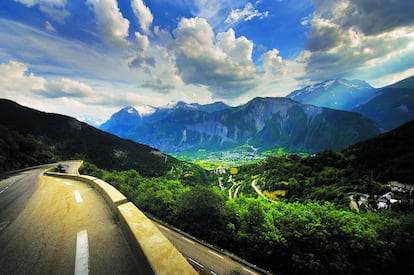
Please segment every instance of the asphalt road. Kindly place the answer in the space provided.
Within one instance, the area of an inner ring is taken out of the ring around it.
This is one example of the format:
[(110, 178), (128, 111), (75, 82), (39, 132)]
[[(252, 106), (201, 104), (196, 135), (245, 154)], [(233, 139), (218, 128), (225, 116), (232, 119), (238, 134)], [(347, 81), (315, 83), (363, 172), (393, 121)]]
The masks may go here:
[(31, 170), (14, 175), (0, 182), (0, 274), (130, 274), (142, 274), (139, 268), (141, 260), (135, 258), (122, 233), (115, 216), (101, 196), (91, 187), (85, 183), (40, 175), (41, 170)]
[(176, 231), (175, 231), (153, 221), (154, 223), (160, 230), (171, 242), (187, 259), (199, 272), (202, 271), (202, 274), (230, 274), (234, 271), (239, 272), (235, 274), (244, 274), (248, 275), (261, 274), (233, 260), (227, 256), (209, 248), (201, 244), (190, 239)]

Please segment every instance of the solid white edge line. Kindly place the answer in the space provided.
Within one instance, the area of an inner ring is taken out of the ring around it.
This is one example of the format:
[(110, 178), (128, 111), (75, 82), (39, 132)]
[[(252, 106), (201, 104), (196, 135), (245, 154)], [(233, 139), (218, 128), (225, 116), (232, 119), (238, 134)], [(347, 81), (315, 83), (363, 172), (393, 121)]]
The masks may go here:
[(254, 272), (244, 267), (243, 266), (243, 270), (244, 270), (252, 274), (258, 274)]
[(171, 230), (162, 225), (159, 225), (160, 227), (166, 231), (170, 231)]
[(74, 275), (88, 275), (89, 273), (89, 252), (88, 239), (87, 232), (88, 231), (84, 230), (77, 233), (76, 250), (75, 266), (75, 270)]
[(198, 262), (192, 259), (193, 258), (188, 258), (188, 260), (200, 267), (204, 269), (204, 266)]
[(212, 251), (208, 249), (207, 251), (209, 251), (207, 252), (213, 255), (222, 259), (224, 259), (224, 257), (215, 252)]
[(195, 244), (195, 242), (183, 236), (182, 237), (183, 239), (192, 244)]
[(81, 196), (79, 191), (77, 190), (72, 191), (74, 192), (74, 195), (77, 203), (79, 203), (83, 202), (83, 200)]

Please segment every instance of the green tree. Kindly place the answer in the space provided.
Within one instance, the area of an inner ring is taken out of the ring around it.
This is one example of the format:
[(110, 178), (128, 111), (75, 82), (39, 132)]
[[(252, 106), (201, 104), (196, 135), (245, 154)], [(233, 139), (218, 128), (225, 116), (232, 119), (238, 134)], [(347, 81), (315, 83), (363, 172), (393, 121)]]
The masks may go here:
[(224, 204), (225, 206), (225, 198), (211, 189), (203, 186), (196, 186), (189, 191), (184, 193), (180, 196), (179, 201), (176, 218), (176, 224), (185, 231), (196, 236), (208, 241), (212, 241), (217, 243), (226, 238), (225, 234), (227, 222), (226, 221), (227, 219)]

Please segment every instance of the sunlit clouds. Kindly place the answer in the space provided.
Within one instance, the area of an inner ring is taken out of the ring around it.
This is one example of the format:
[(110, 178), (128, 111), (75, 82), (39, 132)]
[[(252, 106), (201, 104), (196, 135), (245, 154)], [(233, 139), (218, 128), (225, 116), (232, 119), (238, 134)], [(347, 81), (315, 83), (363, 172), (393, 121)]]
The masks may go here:
[[(105, 120), (115, 110), (127, 105), (138, 106), (145, 105), (160, 106), (172, 101), (207, 103), (220, 100), (230, 105), (240, 104), (258, 96), (283, 96), (294, 90), (316, 82), (340, 77), (365, 80), (374, 86), (386, 85), (413, 74), (414, 62), (414, 32), (413, 1), (400, 0), (385, 2), (379, 0), (309, 1), (290, 1), (204, 0), (182, 1), (137, 0), (127, 1), (105, 0), (70, 1), (62, 0), (6, 0), (0, 12), (0, 92), (4, 97), (47, 110), (59, 111), (96, 121)], [(55, 101), (59, 102), (60, 109), (53, 106)]]

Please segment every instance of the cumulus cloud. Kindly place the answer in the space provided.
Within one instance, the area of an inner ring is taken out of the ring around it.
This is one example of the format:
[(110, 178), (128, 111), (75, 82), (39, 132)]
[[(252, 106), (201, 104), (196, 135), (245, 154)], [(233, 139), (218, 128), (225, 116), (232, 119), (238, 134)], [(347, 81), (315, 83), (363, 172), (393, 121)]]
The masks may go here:
[(233, 98), (250, 89), (257, 85), (256, 70), (252, 60), (252, 55), (253, 43), (244, 37), (235, 38), (235, 34), (232, 29), (215, 35), (211, 27), (205, 19), (201, 18), (182, 18), (174, 32), (176, 47), (176, 65), (180, 76), (186, 84), (206, 85), (216, 98)]
[(90, 96), (93, 94), (93, 89), (89, 86), (81, 82), (74, 80), (66, 78), (60, 78), (62, 79), (57, 79), (46, 82), (43, 88), (36, 91), (36, 93), (42, 96), (49, 98), (71, 97), (82, 98)]
[(66, 4), (66, 0), (15, 0), (13, 1), (18, 2), (28, 7), (32, 7), (36, 5), (39, 5), (40, 10), (48, 15), (55, 21), (60, 23), (64, 23), (66, 18), (71, 15), (70, 14), (65, 8)]
[(249, 2), (248, 2), (243, 9), (232, 9), (231, 12), (227, 17), (224, 22), (228, 24), (235, 24), (241, 21), (249, 21), (256, 17), (262, 19), (268, 16), (269, 12), (268, 11), (260, 12), (256, 9), (254, 9), (253, 5)]
[(0, 63), (0, 89), (4, 94), (23, 93), (31, 90), (38, 89), (42, 89), (47, 81), (44, 78), (36, 76), (32, 73), (28, 71), (28, 67), (23, 63), (16, 61), (10, 61), (7, 63)]
[(117, 4), (116, 0), (87, 0), (87, 2), (94, 11), (98, 26), (102, 32), (103, 38), (106, 42), (114, 46), (124, 46), (128, 45), (126, 38), (128, 35), (129, 26), (130, 22), (124, 18)]
[(147, 66), (154, 67), (155, 65), (155, 57), (151, 55), (148, 51), (148, 48), (150, 43), (148, 37), (138, 32), (135, 32), (136, 44), (137, 51), (134, 57), (129, 63), (129, 67), (134, 68), (143, 68), (145, 64)]
[[(364, 77), (364, 75), (354, 75), (360, 73), (372, 71), (372, 66), (378, 66), (390, 64), (389, 60), (398, 57), (402, 52), (413, 51), (414, 19), (412, 12), (414, 5), (414, 1), (397, 0), (388, 5), (379, 0), (350, 0), (338, 1), (316, 0), (315, 11), (311, 20), (312, 26), (308, 35), (305, 54), (306, 72), (312, 80), (320, 80), (335, 77)], [(403, 63), (386, 68), (388, 73), (406, 70)], [(385, 73), (385, 67), (382, 72)]]
[(143, 0), (132, 0), (131, 2), (131, 6), (133, 11), (135, 15), (138, 19), (141, 29), (145, 34), (149, 34), (151, 33), (150, 28), (151, 25), (153, 20), (153, 16), (150, 10), (145, 4)]
[(399, 0), (386, 3), (380, 0), (349, 0), (349, 4), (342, 10), (338, 17), (333, 19), (340, 25), (346, 27), (356, 27), (360, 31), (366, 35), (375, 35), (394, 30), (395, 28), (399, 28), (405, 26), (412, 26), (414, 23), (414, 18), (413, 14), (414, 8), (414, 1)]
[(281, 55), (280, 57), (279, 52), (276, 48), (272, 50), (267, 52), (261, 55), (260, 59), (263, 63), (266, 71), (270, 72), (275, 75), (280, 75), (285, 73), (285, 65), (283, 61)]

